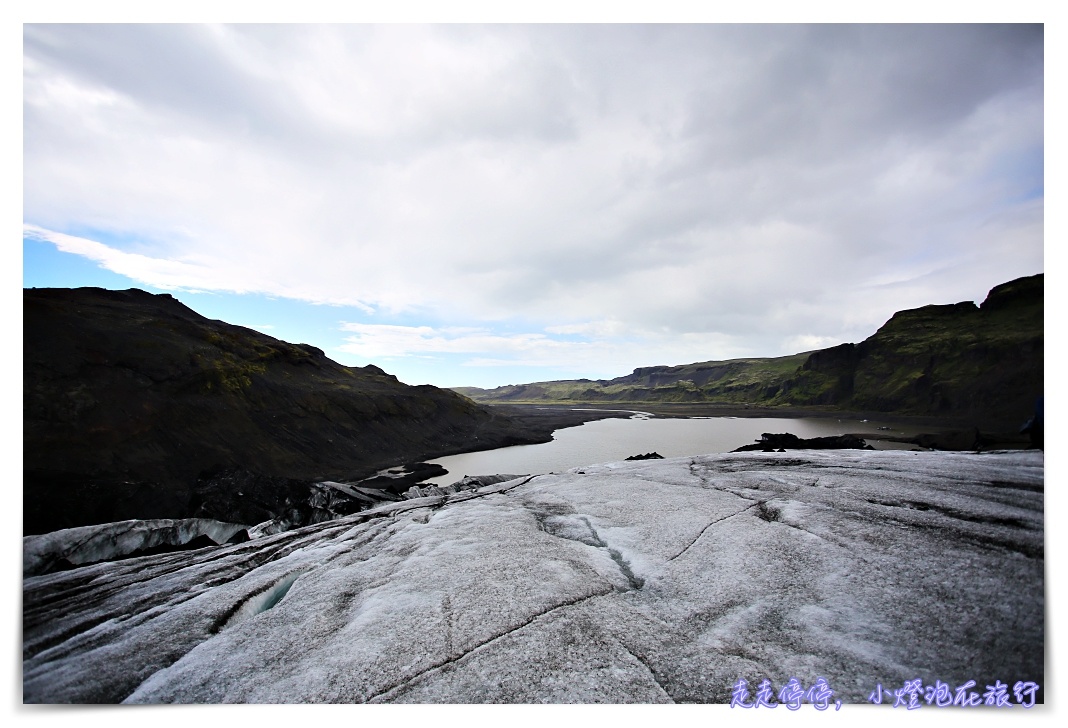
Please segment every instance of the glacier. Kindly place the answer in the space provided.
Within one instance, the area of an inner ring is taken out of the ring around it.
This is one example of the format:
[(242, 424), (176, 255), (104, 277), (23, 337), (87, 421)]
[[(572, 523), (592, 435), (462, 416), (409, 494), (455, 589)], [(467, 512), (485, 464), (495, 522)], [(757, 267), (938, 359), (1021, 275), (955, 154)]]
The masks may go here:
[(912, 679), (950, 684), (1044, 683), (1043, 453), (1036, 451), (961, 453), (890, 451), (794, 451), (786, 453), (736, 453), (602, 464), (425, 494), (317, 524), (222, 546), (100, 563), (23, 579), (23, 700), (28, 703), (728, 703), (737, 680), (811, 684), (822, 677), (843, 703), (864, 703), (877, 685), (893, 689)]
[(44, 534), (23, 537), (23, 576), (32, 576), (65, 567), (69, 568), (99, 561), (110, 561), (150, 549), (177, 550), (208, 539), (216, 545), (238, 539), (241, 534), (247, 536), (246, 526), (209, 519), (191, 518), (187, 519), (165, 519), (131, 520), (65, 529)]

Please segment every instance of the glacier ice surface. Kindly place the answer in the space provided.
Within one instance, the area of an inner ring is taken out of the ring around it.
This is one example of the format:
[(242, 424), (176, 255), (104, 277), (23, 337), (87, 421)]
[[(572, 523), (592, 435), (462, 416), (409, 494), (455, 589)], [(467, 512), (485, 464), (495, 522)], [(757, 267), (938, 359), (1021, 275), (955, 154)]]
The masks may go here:
[(736, 453), (588, 466), (566, 473), (516, 478), (454, 493), (436, 492), (244, 543), (93, 565), (24, 579), (23, 682), (25, 702), (647, 702), (727, 702), (737, 678), (781, 686), (794, 676), (807, 686), (822, 676), (843, 702), (864, 702), (877, 683), (887, 688), (915, 678), (932, 683), (1044, 681), (1043, 458), (1042, 452), (958, 453), (887, 451), (796, 451), (787, 453)]

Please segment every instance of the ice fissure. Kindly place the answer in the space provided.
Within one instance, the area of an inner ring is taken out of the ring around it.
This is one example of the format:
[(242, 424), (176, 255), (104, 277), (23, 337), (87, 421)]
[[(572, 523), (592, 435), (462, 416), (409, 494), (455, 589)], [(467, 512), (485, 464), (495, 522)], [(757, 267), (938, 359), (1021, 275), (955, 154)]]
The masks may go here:
[(705, 533), (711, 527), (728, 519), (741, 515), (755, 507), (762, 506), (763, 502), (753, 503), (738, 511), (714, 520), (705, 525), (693, 539), (684, 547), (678, 552), (668, 558), (667, 561), (674, 561), (690, 550)]
[(539, 619), (564, 608), (571, 607), (595, 598), (611, 594), (613, 589), (601, 591), (589, 594), (562, 602), (532, 615), (518, 624), (512, 626), (498, 633), (460, 653), (451, 655), (416, 674), (384, 689), (367, 698), (366, 702), (375, 702), (419, 680), (428, 674), (442, 669), (459, 662), (481, 649), (530, 625)]
[(233, 611), (218, 627), (218, 631), (225, 630), (273, 608), (285, 597), (301, 573), (295, 573), (281, 579), (262, 590), (250, 596), (238, 604)]

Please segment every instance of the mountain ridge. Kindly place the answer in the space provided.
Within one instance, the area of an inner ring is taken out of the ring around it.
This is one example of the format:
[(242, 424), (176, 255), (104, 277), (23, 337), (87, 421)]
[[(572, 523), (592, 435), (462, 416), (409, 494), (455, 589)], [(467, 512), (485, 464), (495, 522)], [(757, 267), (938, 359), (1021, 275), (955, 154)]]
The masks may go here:
[(908, 415), (968, 418), (978, 423), (1025, 420), (1033, 410), (1043, 384), (1043, 273), (996, 285), (979, 306), (970, 301), (951, 304), (935, 304), (897, 312), (871, 336), (859, 343), (845, 343), (829, 348), (780, 357), (738, 359), (640, 367), (630, 374), (607, 380), (557, 380), (484, 389), (456, 386), (457, 392), (483, 403), (700, 403), (776, 407), (818, 407)]
[(375, 366), (344, 367), (313, 346), (284, 342), (256, 331), (203, 317), (168, 294), (83, 288), (23, 290), (24, 344), (24, 529), (27, 534), (133, 518), (208, 518), (252, 524), (280, 516), (306, 495), (308, 481), (365, 477), (384, 467), (463, 451), (540, 441), (509, 417), (448, 390), (404, 384)]

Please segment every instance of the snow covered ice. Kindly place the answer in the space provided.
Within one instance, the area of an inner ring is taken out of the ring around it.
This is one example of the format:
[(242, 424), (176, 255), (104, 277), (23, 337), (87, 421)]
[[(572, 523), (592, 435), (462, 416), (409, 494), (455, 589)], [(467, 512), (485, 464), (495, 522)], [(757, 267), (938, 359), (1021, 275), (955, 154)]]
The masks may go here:
[(812, 683), (822, 676), (843, 702), (865, 702), (877, 683), (889, 688), (918, 677), (929, 683), (1044, 681), (1043, 456), (1041, 452), (965, 454), (892, 451), (797, 451), (786, 453), (741, 453), (597, 465), (388, 504), (339, 519), (238, 544), (103, 563), (24, 580), (24, 701), (29, 702), (729, 702), (735, 680)]

